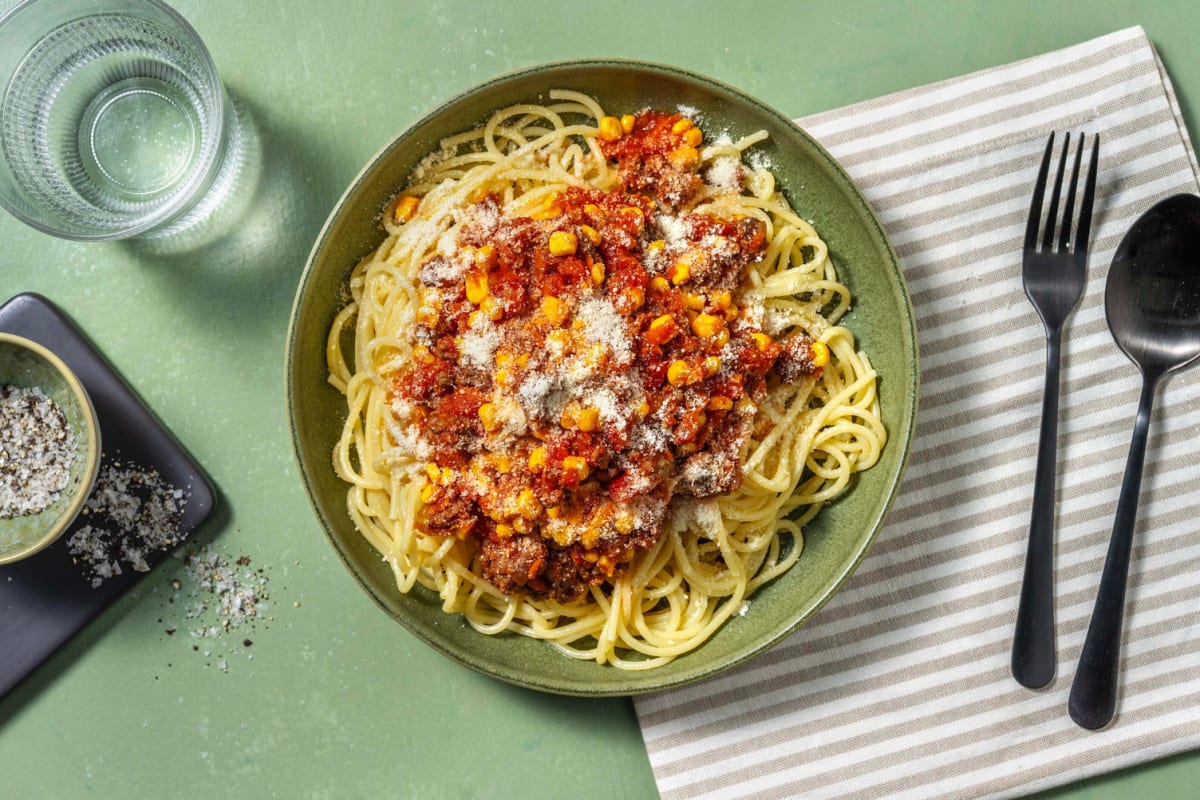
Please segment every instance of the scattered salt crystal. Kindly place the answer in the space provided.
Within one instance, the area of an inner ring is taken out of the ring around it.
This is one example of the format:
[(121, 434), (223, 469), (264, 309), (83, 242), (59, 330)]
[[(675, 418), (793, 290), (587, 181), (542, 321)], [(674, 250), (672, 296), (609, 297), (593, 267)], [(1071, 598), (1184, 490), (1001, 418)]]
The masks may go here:
[(190, 494), (167, 483), (157, 471), (148, 470), (114, 461), (103, 465), (80, 516), (88, 521), (67, 539), (69, 552), (91, 580), (92, 587), (98, 587), (107, 579), (122, 574), (122, 561), (137, 572), (149, 571), (148, 555), (172, 548), (182, 540), (184, 534), (179, 525)]

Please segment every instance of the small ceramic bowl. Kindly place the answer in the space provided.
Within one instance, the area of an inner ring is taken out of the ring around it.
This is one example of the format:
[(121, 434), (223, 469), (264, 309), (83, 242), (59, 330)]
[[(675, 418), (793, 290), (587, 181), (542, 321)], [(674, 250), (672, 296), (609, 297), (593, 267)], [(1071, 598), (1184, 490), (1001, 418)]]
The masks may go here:
[(80, 381), (61, 359), (40, 344), (18, 336), (0, 333), (0, 387), (10, 386), (20, 389), (37, 388), (60, 408), (74, 436), (76, 449), (70, 466), (68, 483), (47, 506), (36, 512), (0, 518), (0, 565), (24, 559), (51, 545), (77, 517), (94, 483), (100, 463), (100, 435), (95, 410)]

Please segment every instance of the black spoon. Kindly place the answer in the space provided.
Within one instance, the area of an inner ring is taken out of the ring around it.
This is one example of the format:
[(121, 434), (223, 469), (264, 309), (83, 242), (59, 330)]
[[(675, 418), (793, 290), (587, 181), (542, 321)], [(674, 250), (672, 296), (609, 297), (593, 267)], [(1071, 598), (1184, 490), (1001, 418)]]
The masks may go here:
[(1097, 729), (1109, 724), (1115, 713), (1126, 583), (1152, 405), (1159, 380), (1167, 373), (1190, 366), (1200, 357), (1200, 196), (1180, 193), (1156, 204), (1137, 220), (1118, 246), (1107, 278), (1105, 304), (1109, 328), (1120, 349), (1139, 367), (1143, 377), (1141, 396), (1100, 587), (1067, 705), (1072, 719), (1084, 728)]

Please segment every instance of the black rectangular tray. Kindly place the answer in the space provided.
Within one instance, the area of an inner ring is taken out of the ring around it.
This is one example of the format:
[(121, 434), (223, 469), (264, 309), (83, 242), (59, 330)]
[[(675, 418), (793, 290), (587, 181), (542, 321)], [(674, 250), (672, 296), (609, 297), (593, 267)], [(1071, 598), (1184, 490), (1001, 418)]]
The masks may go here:
[[(36, 341), (56, 353), (77, 375), (93, 402), (101, 429), (102, 465), (118, 460), (123, 464), (157, 472), (167, 483), (190, 494), (180, 520), (180, 536), (187, 538), (208, 519), (215, 507), (215, 493), (209, 478), (85, 337), (47, 298), (27, 292), (13, 297), (0, 307), (0, 330)], [(85, 522), (80, 518), (51, 546), (28, 559), (0, 567), (0, 697), (106, 608), (147, 574), (129, 569), (106, 579), (95, 589), (80, 565), (73, 562), (66, 545), (72, 533)], [(170, 555), (167, 551), (146, 555), (151, 569)]]

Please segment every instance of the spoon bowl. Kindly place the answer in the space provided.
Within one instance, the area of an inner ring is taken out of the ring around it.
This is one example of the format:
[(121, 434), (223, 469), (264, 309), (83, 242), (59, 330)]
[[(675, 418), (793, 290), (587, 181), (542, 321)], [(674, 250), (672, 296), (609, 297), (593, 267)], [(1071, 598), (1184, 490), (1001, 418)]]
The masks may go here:
[(1107, 281), (1105, 302), (1108, 325), (1118, 345), (1144, 374), (1160, 375), (1189, 366), (1200, 356), (1200, 195), (1179, 194), (1159, 202), (1138, 219), (1122, 240), (1115, 254)]
[(1120, 349), (1138, 366), (1144, 380), (1110, 542), (1097, 597), (1067, 707), (1074, 722), (1090, 730), (1106, 726), (1115, 715), (1126, 584), (1152, 407), (1158, 382), (1165, 374), (1191, 366), (1200, 358), (1200, 196), (1182, 193), (1159, 202), (1140, 217), (1123, 238), (1116, 251), (1106, 283), (1105, 307), (1109, 328)]

